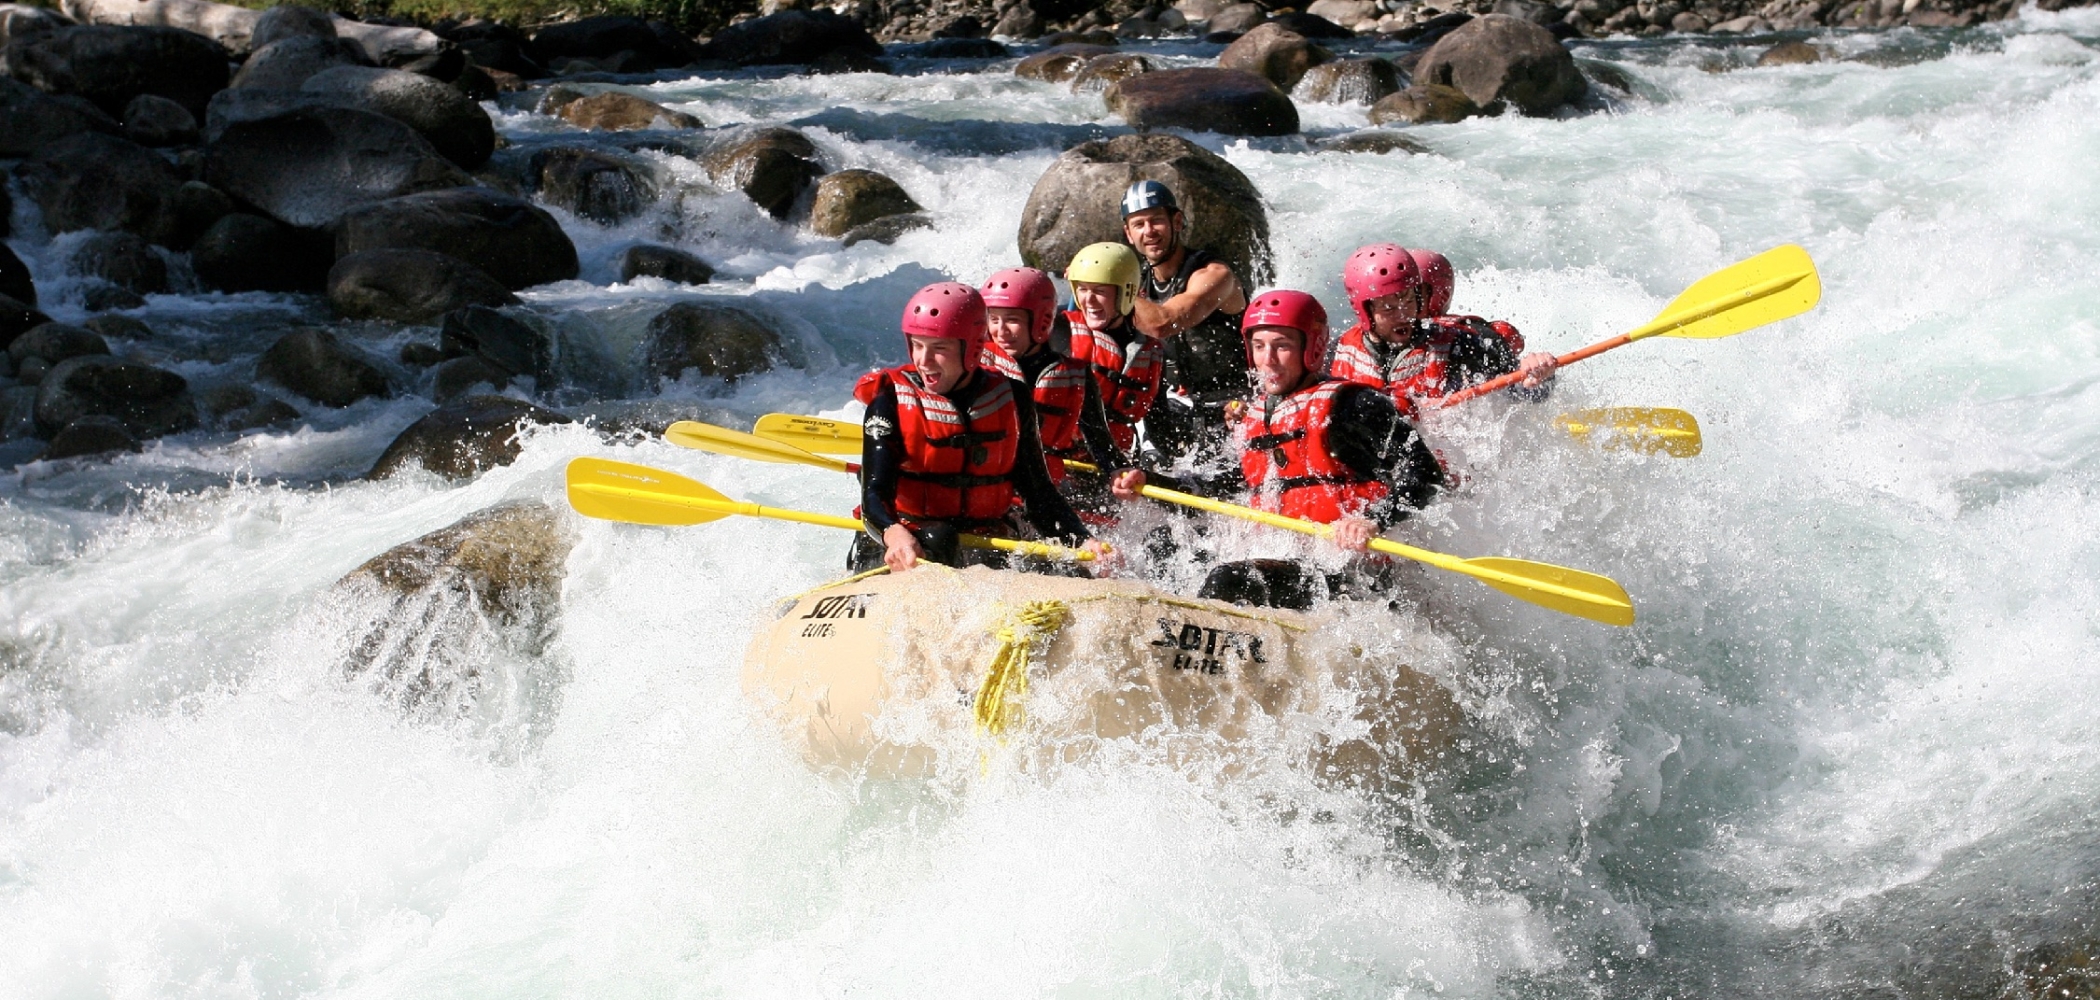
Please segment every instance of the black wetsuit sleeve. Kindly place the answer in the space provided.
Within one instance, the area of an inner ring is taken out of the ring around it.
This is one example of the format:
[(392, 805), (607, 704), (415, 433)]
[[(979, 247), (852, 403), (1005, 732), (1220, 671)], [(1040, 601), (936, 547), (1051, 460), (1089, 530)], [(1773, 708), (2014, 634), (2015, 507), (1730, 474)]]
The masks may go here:
[(1014, 467), (1010, 475), (1015, 491), (1022, 501), (1029, 522), (1045, 539), (1060, 539), (1072, 542), (1083, 541), (1091, 537), (1090, 532), (1048, 477), (1032, 397), (1025, 385), (1015, 382), (1012, 386), (1020, 430)]
[(1335, 402), (1333, 424), (1328, 433), (1329, 448), (1336, 460), (1362, 476), (1386, 481), (1392, 493), (1365, 513), (1384, 528), (1405, 518), (1414, 511), (1426, 506), (1447, 483), (1441, 466), (1411, 423), (1404, 418), (1387, 395), (1358, 386), (1342, 390)]
[[(1520, 369), (1520, 358), (1510, 342), (1483, 320), (1467, 324), (1468, 333), (1455, 339), (1452, 350), (1453, 359), (1465, 385), (1471, 385), (1515, 372)], [(1533, 388), (1517, 385), (1505, 390), (1514, 398), (1528, 402), (1542, 401), (1550, 396), (1552, 386), (1548, 384)]]
[(1135, 459), (1118, 450), (1108, 428), (1105, 406), (1102, 401), (1097, 380), (1088, 372), (1083, 380), (1084, 396), (1079, 417), (1081, 440), (1093, 463), (1102, 469), (1105, 474), (1135, 466)]
[(865, 531), (879, 543), (886, 528), (899, 522), (894, 510), (894, 502), (906, 455), (902, 436), (898, 429), (897, 399), (894, 387), (886, 379), (863, 417), (863, 430), (861, 516)]

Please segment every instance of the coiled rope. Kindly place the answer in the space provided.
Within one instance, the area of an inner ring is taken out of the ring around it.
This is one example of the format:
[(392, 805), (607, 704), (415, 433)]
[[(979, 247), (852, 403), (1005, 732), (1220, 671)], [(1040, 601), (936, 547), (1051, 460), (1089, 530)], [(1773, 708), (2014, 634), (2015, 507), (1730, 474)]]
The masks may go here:
[(1009, 617), (996, 634), (998, 647), (975, 699), (974, 712), (979, 731), (996, 737), (1019, 725), (1022, 718), (1021, 698), (1026, 694), (1028, 668), (1033, 657), (1043, 655), (1051, 641), (1071, 618), (1071, 608), (1065, 601), (1041, 600), (1024, 604)]

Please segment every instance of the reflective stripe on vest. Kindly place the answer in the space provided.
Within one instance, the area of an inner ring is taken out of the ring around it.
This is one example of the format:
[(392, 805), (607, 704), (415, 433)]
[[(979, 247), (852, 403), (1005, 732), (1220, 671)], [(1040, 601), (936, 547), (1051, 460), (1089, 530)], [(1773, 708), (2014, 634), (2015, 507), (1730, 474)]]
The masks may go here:
[(1353, 383), (1326, 378), (1284, 397), (1269, 397), (1261, 404), (1244, 407), (1238, 432), (1243, 474), (1253, 493), (1253, 507), (1328, 524), (1358, 513), (1390, 493), (1385, 482), (1367, 479), (1334, 458), (1328, 443), (1336, 397)]

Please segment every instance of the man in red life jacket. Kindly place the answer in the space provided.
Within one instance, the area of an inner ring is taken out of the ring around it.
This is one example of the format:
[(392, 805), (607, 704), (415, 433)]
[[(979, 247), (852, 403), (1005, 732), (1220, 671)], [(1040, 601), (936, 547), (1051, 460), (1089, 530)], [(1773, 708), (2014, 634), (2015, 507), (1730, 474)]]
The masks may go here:
[(1052, 327), (1057, 317), (1057, 290), (1048, 273), (1024, 266), (995, 272), (980, 288), (987, 314), (987, 337), (979, 364), (1030, 387), (1051, 482), (1063, 485), (1068, 475), (1062, 459), (1076, 459), (1106, 469), (1129, 467), (1113, 445), (1097, 385), (1086, 363), (1059, 353), (1050, 346)]
[[(908, 570), (923, 558), (957, 565), (965, 553), (958, 547), (959, 534), (1011, 535), (1009, 517), (1017, 503), (1041, 536), (1104, 552), (1047, 478), (1031, 395), (1024, 386), (976, 364), (985, 334), (985, 307), (978, 291), (960, 283), (942, 282), (922, 288), (908, 303), (901, 322), (912, 364), (883, 370), (863, 422), (861, 515), (866, 533), (857, 537), (848, 562), (855, 572), (886, 564), (894, 573)], [(1003, 564), (1003, 552), (968, 550), (970, 563)]]
[[(1113, 446), (1123, 455), (1135, 454), (1138, 425), (1148, 418), (1160, 397), (1164, 352), (1160, 342), (1139, 332), (1129, 320), (1138, 303), (1139, 261), (1132, 248), (1116, 243), (1096, 243), (1081, 249), (1071, 260), (1066, 273), (1077, 308), (1066, 314), (1071, 326), (1070, 357), (1086, 363), (1095, 378)], [(1122, 468), (1135, 463), (1118, 462)]]
[(1246, 393), (1246, 372), (1241, 362), (1240, 315), (1248, 303), (1242, 282), (1227, 264), (1204, 249), (1190, 248), (1182, 241), (1187, 220), (1171, 190), (1159, 181), (1141, 180), (1128, 186), (1121, 205), (1125, 238), (1144, 260), (1133, 323), (1141, 332), (1165, 342), (1165, 393), (1146, 429), (1152, 444), (1171, 460), (1195, 452), (1221, 452), (1228, 429), (1223, 408)]
[(1477, 316), (1445, 316), (1455, 284), (1448, 259), (1432, 251), (1410, 251), (1393, 244), (1375, 244), (1358, 249), (1344, 266), (1344, 287), (1358, 322), (1341, 337), (1328, 370), (1332, 377), (1384, 389), (1403, 405), (1438, 397), (1510, 372), (1523, 371), (1527, 377), (1511, 391), (1520, 398), (1534, 401), (1546, 398), (1555, 366), (1551, 353), (1523, 353), (1523, 336), (1509, 323), (1486, 321)]
[[(1361, 553), (1380, 531), (1428, 503), (1445, 484), (1444, 472), (1392, 398), (1373, 388), (1320, 375), (1316, 365), (1328, 345), (1326, 312), (1310, 294), (1281, 289), (1256, 295), (1245, 312), (1246, 356), (1254, 369), (1260, 399), (1241, 405), (1233, 441), (1241, 448), (1239, 474), (1256, 508), (1333, 525), (1332, 541), (1342, 548)], [(1234, 598), (1256, 590), (1272, 595), (1258, 602), (1294, 605), (1308, 599), (1303, 570), (1290, 563), (1260, 562), (1220, 566), (1205, 584), (1204, 595)], [(1122, 500), (1136, 497), (1148, 474), (1133, 470), (1117, 476), (1112, 490)]]

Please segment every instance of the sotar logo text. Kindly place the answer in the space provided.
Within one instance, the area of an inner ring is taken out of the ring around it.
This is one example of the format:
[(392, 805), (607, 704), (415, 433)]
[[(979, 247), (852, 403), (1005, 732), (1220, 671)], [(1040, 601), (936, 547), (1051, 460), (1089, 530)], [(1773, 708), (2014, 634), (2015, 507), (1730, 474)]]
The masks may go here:
[(1215, 628), (1161, 618), (1156, 620), (1161, 635), (1148, 645), (1158, 648), (1174, 650), (1173, 669), (1214, 675), (1225, 673), (1225, 657), (1236, 654), (1243, 662), (1266, 663), (1261, 646), (1262, 638), (1251, 633)]
[(866, 618), (867, 609), (876, 595), (872, 594), (851, 594), (827, 597), (818, 601), (809, 613), (805, 614), (801, 619), (819, 619)]

